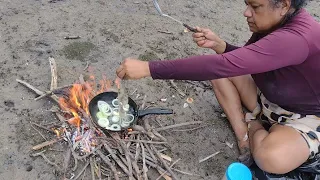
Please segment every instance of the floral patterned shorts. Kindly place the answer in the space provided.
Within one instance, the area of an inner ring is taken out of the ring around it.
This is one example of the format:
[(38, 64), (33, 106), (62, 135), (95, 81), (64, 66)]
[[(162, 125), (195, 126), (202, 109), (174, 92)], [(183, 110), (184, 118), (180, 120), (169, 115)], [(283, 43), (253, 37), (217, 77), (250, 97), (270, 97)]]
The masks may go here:
[[(261, 104), (255, 109), (253, 113), (247, 113), (246, 120), (254, 119), (259, 114), (264, 115), (267, 119), (268, 123), (272, 125), (279, 124), (292, 127), (299, 132), (306, 141), (308, 145), (310, 150), (310, 154), (309, 159), (312, 159), (319, 155), (320, 149), (320, 117), (313, 115), (302, 115), (295, 113), (287, 111), (275, 104), (270, 102), (266, 99), (262, 93), (259, 93)], [(262, 109), (261, 108), (262, 105)]]

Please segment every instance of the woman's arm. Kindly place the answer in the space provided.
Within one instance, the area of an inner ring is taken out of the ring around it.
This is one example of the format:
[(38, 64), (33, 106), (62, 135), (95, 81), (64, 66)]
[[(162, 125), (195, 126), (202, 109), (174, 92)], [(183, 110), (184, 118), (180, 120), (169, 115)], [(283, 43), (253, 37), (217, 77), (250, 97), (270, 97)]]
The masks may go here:
[(261, 73), (278, 69), (284, 67), (302, 63), (307, 58), (309, 51), (308, 44), (304, 38), (297, 33), (290, 32), (283, 30), (279, 30), (272, 33), (256, 42), (251, 44), (220, 55), (212, 55), (198, 56), (176, 60), (160, 61), (150, 61), (149, 64), (150, 73), (153, 79), (168, 79), (191, 80), (211, 80), (221, 78), (231, 77), (249, 74)]

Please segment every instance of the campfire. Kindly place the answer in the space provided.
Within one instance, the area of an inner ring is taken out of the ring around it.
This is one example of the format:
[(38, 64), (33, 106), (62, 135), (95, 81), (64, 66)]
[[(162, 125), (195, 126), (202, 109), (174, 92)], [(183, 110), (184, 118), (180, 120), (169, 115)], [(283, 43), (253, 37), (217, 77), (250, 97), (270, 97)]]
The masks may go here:
[[(155, 128), (150, 125), (150, 116), (143, 117), (143, 119), (136, 124), (122, 131), (116, 132), (109, 131), (102, 128), (93, 123), (89, 108), (90, 101), (96, 96), (101, 93), (111, 91), (120, 87), (120, 81), (113, 82), (104, 77), (97, 83), (94, 76), (90, 76), (86, 81), (81, 74), (78, 82), (70, 85), (59, 87), (57, 85), (57, 68), (54, 58), (50, 57), (49, 60), (51, 71), (51, 87), (49, 91), (42, 91), (24, 81), (16, 79), (18, 82), (35, 92), (38, 96), (35, 101), (46, 97), (51, 99), (57, 103), (58, 110), (53, 111), (59, 121), (49, 127), (33, 122), (32, 125), (36, 126), (44, 131), (50, 132), (50, 141), (38, 129), (37, 131), (45, 140), (43, 143), (33, 146), (32, 150), (37, 151), (31, 155), (35, 157), (40, 156), (49, 164), (55, 167), (58, 172), (63, 176), (63, 179), (78, 179), (84, 176), (87, 168), (91, 170), (91, 175), (92, 179), (118, 179), (122, 178), (131, 180), (136, 179), (140, 180), (165, 178), (166, 180), (171, 179), (178, 179), (173, 171), (186, 174), (190, 174), (172, 167), (180, 160), (173, 161), (173, 159), (165, 154), (168, 149), (167, 139), (158, 132), (179, 127), (200, 124), (202, 121), (196, 121)], [(56, 143), (60, 143), (64, 145), (64, 162), (56, 163), (52, 162), (45, 154), (47, 148)], [(148, 177), (148, 170), (152, 168), (159, 172), (159, 177)], [(145, 95), (140, 109), (145, 109), (146, 99)]]

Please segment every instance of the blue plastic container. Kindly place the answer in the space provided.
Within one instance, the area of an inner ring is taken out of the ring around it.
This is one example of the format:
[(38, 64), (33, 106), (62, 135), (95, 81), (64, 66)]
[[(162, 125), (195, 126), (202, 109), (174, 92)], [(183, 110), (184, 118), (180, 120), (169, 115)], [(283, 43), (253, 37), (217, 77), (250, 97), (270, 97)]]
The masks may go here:
[(227, 169), (225, 175), (225, 179), (228, 180), (252, 180), (252, 174), (249, 168), (243, 164), (241, 163), (236, 162), (231, 164), (230, 164)]

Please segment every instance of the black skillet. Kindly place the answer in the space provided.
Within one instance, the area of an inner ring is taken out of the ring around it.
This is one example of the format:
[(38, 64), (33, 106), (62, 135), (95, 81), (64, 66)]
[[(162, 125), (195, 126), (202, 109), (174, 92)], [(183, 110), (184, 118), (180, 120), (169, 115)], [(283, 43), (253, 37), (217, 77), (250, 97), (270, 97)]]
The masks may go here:
[[(129, 107), (129, 111), (134, 117), (134, 119), (130, 126), (126, 128), (122, 128), (121, 130), (124, 130), (129, 128), (136, 124), (138, 119), (144, 116), (151, 114), (163, 115), (168, 114), (173, 114), (173, 109), (155, 108), (143, 110), (138, 110), (138, 106), (129, 96), (128, 101)], [(92, 119), (95, 125), (105, 132), (106, 130), (108, 131), (112, 131), (106, 129), (98, 125), (98, 120), (96, 115), (99, 110), (97, 104), (99, 100), (104, 101), (110, 104), (111, 104), (112, 100), (116, 99), (119, 93), (115, 92), (105, 92), (100, 94), (99, 94), (92, 99), (89, 103), (89, 111)]]

